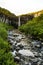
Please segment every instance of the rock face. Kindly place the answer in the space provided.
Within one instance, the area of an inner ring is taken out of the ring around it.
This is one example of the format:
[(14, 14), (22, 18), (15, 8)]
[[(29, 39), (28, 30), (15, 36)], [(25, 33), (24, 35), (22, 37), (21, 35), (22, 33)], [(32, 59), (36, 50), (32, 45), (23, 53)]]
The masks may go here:
[[(5, 9), (0, 7), (0, 22), (8, 23), (8, 24), (12, 25), (17, 28), (19, 26), (26, 23), (27, 21), (33, 19), (34, 15), (25, 15), (17, 16), (9, 11)], [(19, 25), (18, 23), (19, 21)], [(20, 17), (20, 18), (19, 19), (19, 17)]]
[[(10, 43), (11, 45), (11, 50), (12, 48), (11, 52), (14, 58), (14, 61), (18, 62), (20, 65), (43, 65), (43, 42), (36, 40), (31, 40), (30, 44), (29, 42), (26, 42), (25, 37), (26, 39), (26, 35), (23, 39), (22, 37), (25, 35), (14, 33), (16, 32), (10, 31), (9, 30), (8, 36), (8, 38), (11, 43)], [(15, 39), (17, 38), (21, 40), (19, 42)], [(14, 39), (12, 39), (13, 38), (14, 36)], [(9, 36), (11, 36), (11, 38), (10, 37)], [(24, 42), (24, 40), (25, 40), (25, 41)], [(28, 41), (28, 40), (27, 39), (27, 41)], [(11, 41), (12, 41), (13, 42), (11, 42)]]
[(18, 20), (17, 16), (6, 9), (0, 7), (0, 22), (3, 22), (8, 24), (11, 25), (17, 26), (17, 22)]
[[(43, 10), (38, 12), (28, 14), (17, 16), (9, 11), (5, 9), (0, 7), (0, 20), (1, 22), (4, 21), (2, 22), (7, 23), (14, 26), (15, 28), (19, 28), (17, 27), (23, 24), (27, 23), (27, 21), (31, 20), (35, 17), (40, 15), (43, 11)], [(19, 21), (19, 25), (18, 23)]]

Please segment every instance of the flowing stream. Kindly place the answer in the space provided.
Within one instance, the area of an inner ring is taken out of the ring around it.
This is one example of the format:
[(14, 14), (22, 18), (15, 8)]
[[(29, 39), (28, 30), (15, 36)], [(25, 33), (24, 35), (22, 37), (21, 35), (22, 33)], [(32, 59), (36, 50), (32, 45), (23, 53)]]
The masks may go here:
[(17, 30), (12, 30), (14, 31), (8, 31), (8, 41), (11, 45), (11, 52), (14, 58), (14, 61), (21, 65), (43, 65), (43, 42), (36, 40), (31, 39)]

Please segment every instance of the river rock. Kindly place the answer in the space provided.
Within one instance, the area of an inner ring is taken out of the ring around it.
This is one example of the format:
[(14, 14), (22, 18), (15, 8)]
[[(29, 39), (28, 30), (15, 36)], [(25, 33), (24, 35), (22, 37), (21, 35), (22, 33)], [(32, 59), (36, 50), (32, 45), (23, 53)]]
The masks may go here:
[(20, 59), (17, 55), (15, 58), (14, 56), (14, 61), (19, 62), (20, 62)]
[[(28, 43), (30, 43), (30, 44), (27, 44), (27, 41), (26, 40), (24, 41), (25, 38), (27, 39), (25, 36), (25, 35), (20, 34), (10, 31), (8, 32), (8, 41), (10, 42), (11, 45), (12, 52), (11, 52), (14, 58), (14, 61), (16, 61), (20, 63), (20, 65), (43, 65), (43, 42), (37, 40), (32, 40), (32, 39), (31, 40), (29, 39), (30, 42), (28, 42)], [(23, 59), (21, 60), (21, 59)], [(26, 42), (25, 41), (26, 41)]]
[(32, 56), (34, 57), (34, 55), (30, 50), (26, 50), (22, 49), (24, 50), (19, 50), (19, 53), (25, 56), (29, 56), (27, 57)]
[(11, 52), (14, 57), (16, 55), (16, 51), (14, 50), (15, 51)]
[(38, 47), (38, 49), (41, 45), (41, 41), (36, 41), (38, 40), (32, 42), (30, 43), (34, 46), (32, 47)]

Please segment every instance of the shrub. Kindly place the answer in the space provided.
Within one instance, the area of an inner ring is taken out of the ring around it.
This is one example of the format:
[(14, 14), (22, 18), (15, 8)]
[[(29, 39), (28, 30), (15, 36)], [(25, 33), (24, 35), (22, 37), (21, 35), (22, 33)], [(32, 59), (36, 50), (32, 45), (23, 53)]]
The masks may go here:
[(20, 27), (19, 30), (27, 34), (29, 34), (33, 36), (38, 38), (42, 38), (43, 40), (43, 14), (39, 15), (41, 16), (35, 18), (31, 21), (29, 21), (25, 24)]
[(4, 23), (0, 22), (0, 65), (17, 65), (14, 61), (14, 60), (10, 52), (10, 46), (8, 42), (7, 41), (7, 31), (13, 27), (11, 26), (10, 26)]

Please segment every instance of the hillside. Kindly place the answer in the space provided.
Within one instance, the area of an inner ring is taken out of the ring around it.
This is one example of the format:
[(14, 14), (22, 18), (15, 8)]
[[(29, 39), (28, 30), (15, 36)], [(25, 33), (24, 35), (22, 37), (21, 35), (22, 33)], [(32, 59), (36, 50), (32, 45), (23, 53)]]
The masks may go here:
[(0, 6), (0, 14), (2, 14), (9, 17), (15, 17), (16, 15), (7, 10), (8, 9), (2, 8)]
[[(4, 8), (1, 8), (0, 6), (0, 16), (2, 14), (7, 16), (10, 17), (15, 17), (16, 15), (12, 13), (8, 10)], [(38, 13), (42, 14), (43, 12), (43, 10), (39, 10), (41, 11), (33, 12), (29, 13), (20, 15), (22, 18), (23, 16), (26, 17), (24, 16), (34, 15)], [(18, 17), (18, 16), (17, 15), (17, 17)]]
[(39, 11), (29, 13), (20, 15), (21, 16), (30, 15), (34, 15), (38, 13), (43, 14), (43, 10), (39, 10)]
[(24, 14), (20, 15), (21, 24), (27, 23), (27, 22), (31, 20), (35, 17), (37, 17), (41, 15), (42, 13), (43, 15), (43, 10), (40, 10), (40, 11), (28, 13), (29, 14)]
[(17, 26), (16, 22), (18, 21), (18, 17), (14, 14), (12, 13), (8, 10), (4, 8), (1, 8), (0, 6), (0, 21), (6, 23), (11, 24), (9, 25)]
[(34, 20), (29, 21), (25, 24), (20, 27), (19, 30), (23, 32), (28, 35), (29, 34), (36, 38), (37, 38), (41, 40), (42, 39), (43, 41), (43, 14), (42, 14), (39, 16), (32, 19)]
[[(13, 27), (18, 28), (18, 20), (19, 16), (17, 16), (9, 11), (7, 9), (3, 8), (0, 7), (0, 21), (2, 21), (9, 24), (15, 26)], [(39, 13), (42, 14), (43, 12), (43, 10), (40, 11), (31, 13), (30, 13), (22, 15), (20, 15), (20, 20), (22, 26), (22, 24), (26, 24), (26, 23), (34, 18), (34, 15), (36, 18), (37, 15), (35, 14)]]

